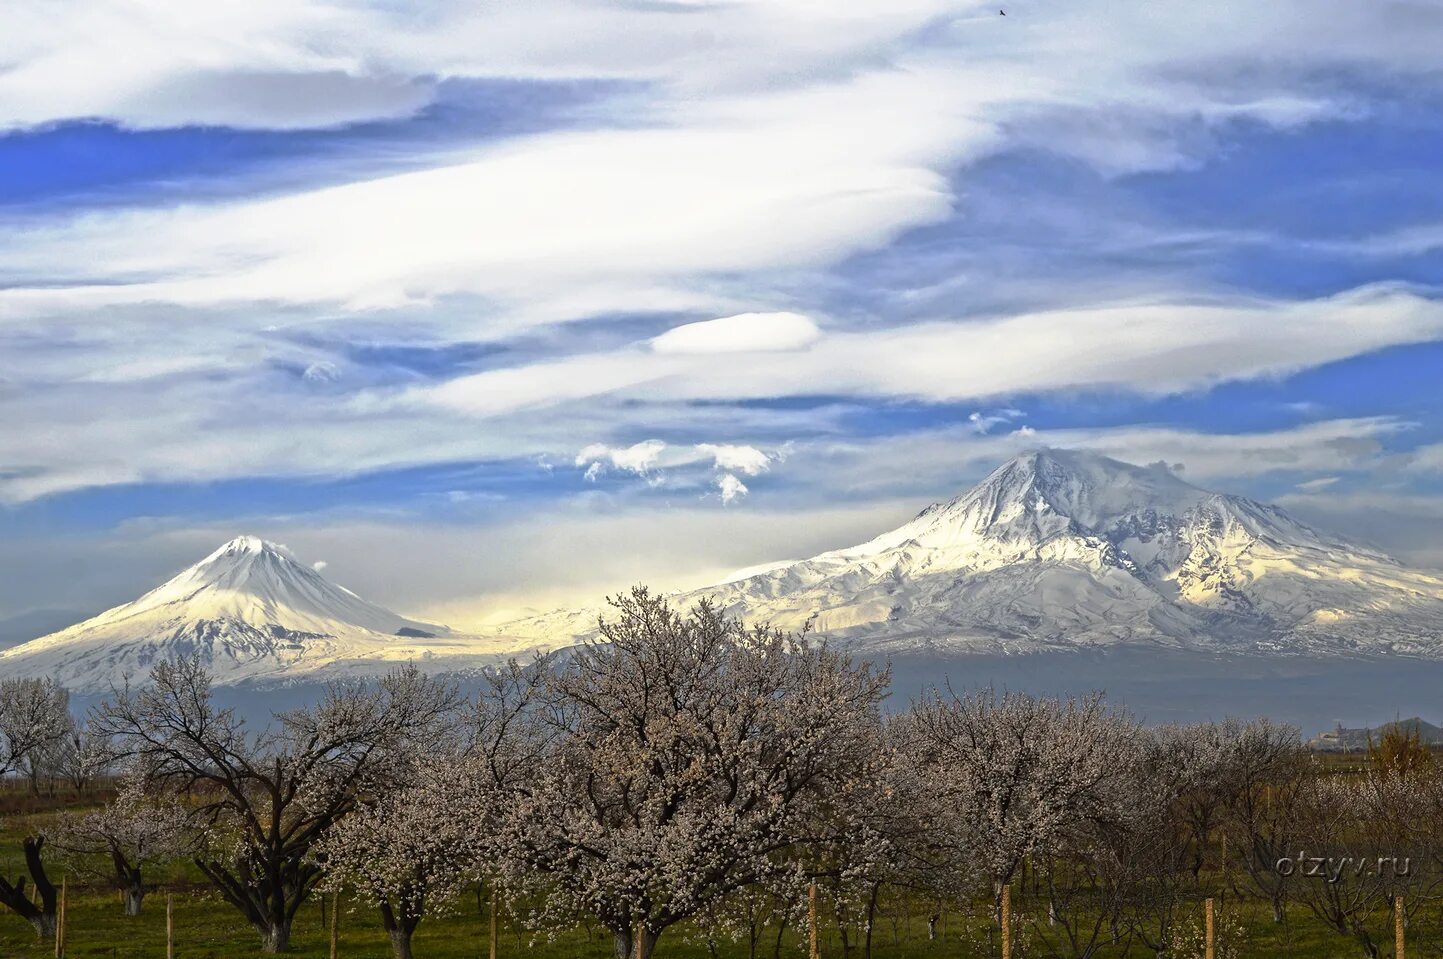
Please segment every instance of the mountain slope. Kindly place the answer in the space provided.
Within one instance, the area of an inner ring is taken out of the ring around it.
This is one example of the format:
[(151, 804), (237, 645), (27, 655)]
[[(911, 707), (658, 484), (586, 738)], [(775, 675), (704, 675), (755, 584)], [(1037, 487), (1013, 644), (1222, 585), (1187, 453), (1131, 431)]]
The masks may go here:
[(276, 545), (252, 536), (240, 536), (145, 595), (73, 626), (0, 653), (0, 674), (51, 675), (76, 691), (99, 691), (129, 675), (142, 679), (152, 663), (167, 656), (199, 654), (210, 666), (218, 683), (290, 677), (329, 667), (331, 671), (373, 671), (397, 660), (465, 654), (469, 645), (445, 628), (404, 618), (333, 584)]
[[(1443, 577), (1407, 568), (1376, 551), (1321, 534), (1275, 507), (1194, 487), (1163, 468), (1143, 468), (1084, 452), (1047, 450), (1019, 455), (956, 499), (928, 507), (910, 522), (860, 545), (761, 570), (677, 598), (684, 604), (709, 596), (733, 614), (794, 630), (807, 626), (851, 647), (874, 652), (1012, 653), (1136, 644), (1184, 649), (1264, 653), (1440, 655), (1443, 651)], [(593, 629), (597, 610), (552, 613), (500, 628), (514, 637), (585, 635)]]

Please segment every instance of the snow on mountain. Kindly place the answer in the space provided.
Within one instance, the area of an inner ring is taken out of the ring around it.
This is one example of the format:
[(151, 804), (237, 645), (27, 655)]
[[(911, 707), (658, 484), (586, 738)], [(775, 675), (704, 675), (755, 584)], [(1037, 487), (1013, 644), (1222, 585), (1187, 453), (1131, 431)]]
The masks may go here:
[[(1275, 507), (1194, 487), (1163, 467), (1137, 467), (1085, 452), (1049, 450), (1020, 455), (955, 499), (926, 508), (908, 523), (857, 546), (739, 571), (715, 586), (673, 596), (681, 606), (710, 596), (731, 614), (793, 630), (805, 627), (867, 654), (1002, 655), (1078, 650), (1148, 650), (1276, 656), (1403, 655), (1443, 660), (1443, 575), (1409, 569), (1381, 553), (1314, 530)], [(234, 540), (146, 595), (61, 631), (0, 652), (0, 675), (53, 676), (78, 692), (99, 692), (129, 676), (141, 679), (160, 657), (199, 653), (221, 684), (304, 682), (334, 676), (376, 674), (405, 659), (435, 671), (465, 670), (540, 648), (562, 648), (594, 633), (600, 608), (555, 611), (468, 636), (394, 614), (328, 581), (280, 547), (249, 536)]]
[[(1408, 569), (1384, 554), (1317, 532), (1278, 508), (1192, 486), (1163, 467), (1137, 467), (1092, 453), (1046, 450), (1022, 454), (955, 499), (928, 507), (906, 524), (865, 543), (802, 560), (744, 570), (720, 584), (674, 597), (684, 605), (709, 596), (735, 615), (789, 629), (809, 628), (843, 644), (863, 651), (1003, 654), (1130, 645), (1271, 654), (1401, 654), (1436, 657), (1443, 653), (1443, 576)], [(593, 633), (598, 609), (551, 613), (498, 628), (500, 634), (538, 639)]]
[(324, 669), (331, 673), (380, 671), (397, 661), (463, 656), (475, 651), (466, 638), (453, 636), (448, 628), (404, 618), (325, 580), (317, 571), (295, 560), (284, 548), (252, 536), (240, 536), (142, 597), (75, 625), (0, 653), (0, 675), (51, 675), (78, 692), (100, 691), (128, 676), (143, 680), (153, 662), (171, 655), (201, 654), (220, 684), (256, 679), (287, 679)]

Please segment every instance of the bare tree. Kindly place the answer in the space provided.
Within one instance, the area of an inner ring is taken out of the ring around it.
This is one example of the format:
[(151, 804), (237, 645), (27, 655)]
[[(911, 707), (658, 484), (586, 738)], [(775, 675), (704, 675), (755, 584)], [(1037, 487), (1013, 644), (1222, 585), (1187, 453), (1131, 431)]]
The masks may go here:
[(158, 782), (195, 793), (210, 831), (208, 844), (195, 856), (196, 864), (229, 903), (239, 910), (259, 933), (266, 953), (288, 950), (293, 917), (321, 878), (322, 868), (310, 854), (323, 834), (356, 806), (358, 792), (417, 743), (437, 737), (458, 703), (455, 691), (407, 666), (375, 682), (348, 681), (331, 684), (317, 706), (279, 714), (268, 728), (252, 734), (232, 710), (219, 708), (212, 699), (209, 674), (196, 658), (159, 662), (153, 669), (149, 686), (119, 690), (96, 711), (99, 732), (114, 739), (117, 755), (142, 760)]
[(1391, 861), (1396, 852), (1389, 843), (1378, 844), (1378, 824), (1372, 815), (1372, 784), (1328, 775), (1312, 782), (1296, 807), (1295, 856), (1289, 869), (1280, 870), (1295, 890), (1294, 897), (1339, 935), (1351, 937), (1369, 959), (1379, 957), (1379, 946), (1369, 925), (1389, 908), (1395, 881), (1395, 867)]
[(1302, 744), (1297, 730), (1262, 719), (1244, 723), (1229, 720), (1221, 728), (1225, 751), (1223, 771), (1218, 780), (1227, 784), (1227, 829), (1235, 840), (1245, 877), (1254, 890), (1270, 903), (1274, 922), (1283, 922), (1289, 885), (1276, 867), (1279, 860), (1296, 851), (1299, 806), (1316, 780), (1319, 771)]
[(198, 838), (193, 815), (173, 796), (160, 796), (148, 791), (144, 775), (138, 771), (133, 771), (122, 780), (119, 792), (114, 800), (97, 810), (64, 816), (53, 830), (52, 840), (57, 847), (70, 854), (77, 865), (84, 868), (87, 857), (102, 857), (110, 864), (109, 877), (123, 894), (125, 915), (139, 916), (144, 898), (149, 889), (145, 882), (145, 872), (153, 866), (187, 856), (197, 847)]
[(1127, 829), (1115, 834), (1115, 859), (1121, 871), (1121, 905), (1124, 922), (1143, 945), (1160, 957), (1169, 952), (1184, 910), (1201, 898), (1199, 878), (1209, 840), (1220, 826), (1226, 790), (1224, 755), (1217, 726), (1207, 724), (1183, 726), (1165, 726), (1151, 731), (1144, 742), (1141, 760), (1129, 788)]
[(888, 679), (824, 647), (765, 628), (746, 628), (705, 601), (684, 616), (640, 587), (614, 601), (616, 620), (600, 622), (600, 640), (577, 650), (569, 666), (548, 673), (544, 708), (536, 715), (556, 736), (535, 778), (517, 792), (506, 820), (507, 878), (515, 884), (536, 883), (546, 915), (590, 913), (612, 932), (617, 957), (650, 957), (658, 936), (677, 922), (710, 911), (735, 890), (800, 868), (788, 855), (817, 840), (813, 813), (824, 796), (855, 774)]

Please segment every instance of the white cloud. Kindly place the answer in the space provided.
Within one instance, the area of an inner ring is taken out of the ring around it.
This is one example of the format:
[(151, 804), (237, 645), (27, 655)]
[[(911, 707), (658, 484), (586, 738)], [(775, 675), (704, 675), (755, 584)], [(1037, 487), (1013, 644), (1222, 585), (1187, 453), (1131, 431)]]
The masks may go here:
[(720, 494), (723, 505), (729, 505), (747, 494), (749, 489), (741, 480), (731, 473), (725, 473), (715, 481)]
[(622, 448), (615, 448), (600, 444), (589, 445), (578, 454), (574, 462), (577, 467), (587, 466), (586, 479), (594, 480), (606, 463), (617, 469), (644, 476), (657, 466), (662, 454), (667, 448), (667, 444), (658, 440), (647, 440)]
[(340, 379), (340, 371), (335, 363), (328, 361), (316, 361), (306, 366), (303, 372), (303, 378), (309, 382), (318, 383), (332, 383)]
[[(1296, 303), (1266, 301), (1211, 305), (1181, 303), (1045, 313), (829, 335), (807, 349), (787, 354), (756, 354), (735, 369), (717, 370), (704, 359), (628, 349), (497, 370), (402, 394), (380, 393), (365, 405), (353, 402), (354, 392), (332, 397), (299, 392), (293, 376), (280, 377), (266, 364), (256, 375), (182, 376), (105, 385), (68, 382), (62, 378), (68, 345), (37, 353), (22, 339), (0, 355), (9, 428), (0, 432), (0, 501), (18, 502), (55, 492), (117, 483), (202, 481), (241, 476), (325, 476), (405, 466), (518, 457), (533, 463), (537, 454), (578, 448), (599, 438), (626, 437), (620, 448), (660, 427), (697, 437), (689, 444), (668, 447), (657, 466), (713, 460), (693, 445), (726, 440), (774, 453), (781, 439), (837, 430), (843, 405), (795, 410), (773, 404), (741, 406), (725, 402), (690, 402), (823, 394), (953, 400), (966, 389), (996, 395), (1086, 387), (1158, 392), (1205, 387), (1221, 380), (1270, 375), (1395, 344), (1438, 337), (1443, 329), (1443, 307), (1405, 292), (1361, 291), (1334, 298)], [(1191, 461), (1185, 449), (1141, 458)], [(182, 342), (201, 330), (178, 322), (173, 333)], [(765, 442), (741, 443), (748, 429)]]
[(1013, 421), (1025, 415), (1023, 411), (1009, 408), (986, 412), (976, 411), (970, 413), (968, 419), (978, 433), (986, 435), (995, 426)]
[[(587, 445), (573, 461), (578, 468), (585, 467), (584, 480), (593, 482), (610, 467), (644, 478), (651, 487), (686, 488), (704, 484), (716, 486), (721, 492), (724, 503), (730, 503), (746, 494), (747, 489), (734, 473), (754, 476), (766, 471), (778, 456), (746, 444), (699, 443), (689, 446), (667, 444), (658, 440), (651, 440), (624, 447), (614, 447), (599, 443)], [(698, 474), (698, 468), (706, 468), (725, 474), (712, 480)]]
[(675, 327), (652, 340), (651, 348), (658, 353), (700, 354), (787, 351), (801, 349), (817, 340), (822, 335), (815, 322), (805, 316), (788, 312), (773, 313), (748, 313)]
[(1058, 389), (1121, 389), (1161, 395), (1229, 381), (1279, 375), (1390, 346), (1443, 339), (1443, 304), (1400, 289), (1364, 288), (1321, 299), (1301, 302), (1254, 300), (1210, 303), (1179, 301), (1043, 312), (971, 321), (934, 322), (831, 335), (802, 350), (779, 355), (757, 354), (741, 365), (718, 366), (711, 359), (626, 349), (472, 375), (404, 394), (403, 401), (425, 403), (481, 417), (604, 394), (658, 401), (729, 400), (837, 394), (953, 401)]
[(324, 571), (329, 564), (323, 560), (318, 560), (312, 563), (312, 568), (318, 572)]
[(704, 456), (711, 456), (717, 469), (741, 472), (751, 476), (757, 475), (769, 469), (772, 456), (752, 446), (728, 444), (706, 444), (697, 444), (695, 450)]
[(1263, 15), (1165, 2), (1143, 14), (1083, 0), (1000, 19), (988, 8), (921, 1), (848, 5), (846, 10), (808, 1), (704, 5), (681, 12), (665, 5), (595, 5), (556, 0), (486, 7), (444, 2), (421, 16), (379, 3), (222, 3), (215, 16), (188, 14), (175, 5), (28, 1), (7, 22), (7, 45), (0, 53), (0, 125), (38, 125), (69, 117), (109, 117), (128, 125), (322, 126), (412, 113), (430, 98), (436, 78), (631, 78), (646, 86), (590, 119), (597, 128), (529, 136), (480, 150), (454, 146), (414, 161), (424, 168), (288, 195), (168, 208), (98, 209), (72, 219), (30, 218), (7, 224), (2, 252), (11, 281), (0, 304), (21, 315), (119, 303), (215, 304), (276, 301), (372, 308), (472, 291), (535, 322), (653, 300), (717, 304), (698, 292), (696, 278), (829, 264), (950, 214), (956, 200), (948, 176), (968, 162), (1005, 146), (1035, 142), (1115, 172), (1185, 165), (1208, 152), (1208, 130), (1240, 118), (1284, 127), (1353, 110), (1317, 78), (1321, 68), (1343, 63), (1395, 73), (1431, 73), (1441, 23), (1417, 10), (1280, 0)]
[(1316, 492), (1327, 488), (1336, 484), (1340, 478), (1336, 476), (1325, 476), (1301, 482), (1296, 485), (1296, 489), (1305, 492)]
[[(933, 162), (969, 141), (988, 142), (945, 121), (946, 101), (917, 96), (931, 81), (915, 74), (875, 74), (813, 89), (763, 94), (680, 115), (644, 129), (549, 133), (473, 152), (426, 169), (274, 198), (145, 210), (100, 211), (68, 221), (12, 224), (0, 249), (13, 275), (48, 277), (42, 289), (17, 283), (0, 293), (0, 311), (21, 315), (119, 303), (169, 302), (191, 306), (273, 300), (364, 309), (425, 301), (459, 292), (485, 295), (535, 321), (571, 307), (584, 315), (608, 300), (641, 305), (649, 295), (684, 300), (689, 275), (815, 266), (885, 243), (907, 226), (941, 219), (953, 208), (950, 189)], [(786, 320), (794, 340), (804, 319)], [(858, 131), (871, 124), (876, 135), (859, 141)]]
[(1407, 468), (1411, 471), (1421, 473), (1443, 474), (1443, 442), (1422, 446), (1412, 452), (1408, 460)]

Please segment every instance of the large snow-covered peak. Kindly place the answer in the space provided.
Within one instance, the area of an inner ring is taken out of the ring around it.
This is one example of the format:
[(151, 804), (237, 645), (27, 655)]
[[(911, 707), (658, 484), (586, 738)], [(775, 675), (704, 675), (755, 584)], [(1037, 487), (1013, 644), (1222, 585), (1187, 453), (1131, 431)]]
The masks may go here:
[[(1086, 451), (1042, 449), (1017, 456), (953, 499), (931, 505), (908, 522), (866, 542), (794, 562), (754, 567), (713, 586), (679, 597), (682, 606), (706, 596), (734, 614), (789, 629), (810, 628), (836, 641), (890, 653), (917, 649), (1004, 653), (1136, 643), (1260, 652), (1399, 652), (1443, 657), (1443, 577), (1409, 569), (1376, 551), (1315, 531), (1276, 507), (1194, 486), (1165, 465), (1137, 466)], [(553, 615), (501, 628), (515, 636), (593, 629), (595, 610), (585, 615)]]
[(1187, 483), (1162, 466), (1138, 467), (1089, 452), (1045, 449), (1023, 453), (998, 467), (979, 483), (951, 500), (928, 506), (910, 522), (862, 544), (826, 555), (851, 559), (875, 555), (907, 545), (953, 553), (964, 563), (969, 554), (986, 554), (1009, 561), (1032, 555), (1048, 544), (1073, 547), (1080, 542), (1060, 543), (1059, 539), (1092, 540), (1123, 523), (1158, 514), (1182, 515), (1216, 496)]
[(1060, 513), (1089, 528), (1103, 527), (1116, 518), (1145, 510), (1183, 512), (1213, 495), (1180, 479), (1165, 465), (1137, 466), (1085, 451), (1046, 449), (1025, 453), (1004, 464), (959, 499), (1007, 502)]

